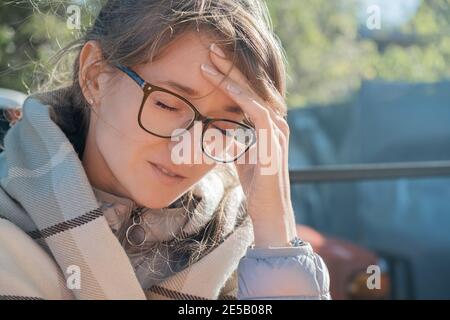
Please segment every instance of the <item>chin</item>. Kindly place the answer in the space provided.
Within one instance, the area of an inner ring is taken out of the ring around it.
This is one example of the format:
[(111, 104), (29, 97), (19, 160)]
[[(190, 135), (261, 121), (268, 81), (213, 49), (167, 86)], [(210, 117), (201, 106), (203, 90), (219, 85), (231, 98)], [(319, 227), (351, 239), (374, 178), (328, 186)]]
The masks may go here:
[(172, 203), (171, 201), (167, 201), (162, 199), (157, 200), (155, 199), (146, 199), (146, 201), (135, 201), (141, 206), (143, 206), (149, 208), (155, 209), (159, 209), (164, 208), (168, 206)]
[(173, 197), (167, 197), (167, 193), (163, 198), (161, 195), (161, 190), (157, 192), (151, 192), (153, 191), (146, 192), (143, 195), (141, 189), (139, 193), (139, 190), (138, 192), (134, 198), (136, 203), (141, 206), (154, 209), (159, 209), (167, 207), (177, 199), (178, 199), (178, 197), (174, 195)]
[(184, 185), (173, 185), (167, 186), (163, 184), (156, 181), (133, 181), (131, 193), (135, 202), (142, 206), (149, 208), (158, 209), (164, 208), (169, 206), (178, 199), (186, 192), (188, 188)]

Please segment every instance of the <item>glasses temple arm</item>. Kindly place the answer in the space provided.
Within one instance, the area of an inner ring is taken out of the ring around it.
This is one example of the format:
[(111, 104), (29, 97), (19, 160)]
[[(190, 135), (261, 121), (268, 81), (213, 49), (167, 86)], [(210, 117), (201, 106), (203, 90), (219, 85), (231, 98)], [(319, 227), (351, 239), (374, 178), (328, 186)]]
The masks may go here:
[(146, 82), (135, 72), (129, 68), (119, 64), (114, 64), (115, 68), (116, 67), (125, 73), (131, 78), (142, 88), (144, 88)]

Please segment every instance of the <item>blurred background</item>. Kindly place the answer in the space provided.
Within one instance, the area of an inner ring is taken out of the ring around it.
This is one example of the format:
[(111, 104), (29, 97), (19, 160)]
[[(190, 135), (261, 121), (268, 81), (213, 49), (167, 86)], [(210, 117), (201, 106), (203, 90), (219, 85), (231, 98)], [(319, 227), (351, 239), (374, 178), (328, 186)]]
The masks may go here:
[[(291, 126), (290, 159), (292, 194), (300, 236), (311, 242), (316, 250), (324, 257), (330, 270), (332, 295), (336, 299), (450, 299), (450, 0), (267, 0), (274, 29), (285, 49), (289, 75), (287, 100), (289, 108), (288, 120)], [(56, 51), (75, 39), (91, 24), (102, 1), (10, 1), (0, 0), (0, 103), (4, 109), (20, 103), (23, 99), (46, 74), (49, 59)], [(381, 273), (374, 283), (371, 270), (375, 265)], [(80, 21), (72, 19), (78, 10)]]

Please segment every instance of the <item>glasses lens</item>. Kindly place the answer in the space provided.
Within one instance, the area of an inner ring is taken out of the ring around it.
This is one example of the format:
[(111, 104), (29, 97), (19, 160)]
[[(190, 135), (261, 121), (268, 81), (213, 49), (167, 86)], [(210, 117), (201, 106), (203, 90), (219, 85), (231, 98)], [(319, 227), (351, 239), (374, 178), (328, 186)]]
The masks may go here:
[(153, 91), (147, 98), (140, 114), (140, 122), (145, 129), (153, 133), (161, 136), (170, 137), (176, 129), (186, 129), (194, 119), (195, 113), (193, 109), (183, 100), (171, 94), (161, 91)]
[(224, 162), (230, 162), (235, 160), (247, 151), (247, 149), (251, 146), (255, 139), (254, 130), (235, 122), (224, 120), (214, 120), (208, 124), (208, 125), (205, 129), (202, 142), (204, 152), (214, 160)]

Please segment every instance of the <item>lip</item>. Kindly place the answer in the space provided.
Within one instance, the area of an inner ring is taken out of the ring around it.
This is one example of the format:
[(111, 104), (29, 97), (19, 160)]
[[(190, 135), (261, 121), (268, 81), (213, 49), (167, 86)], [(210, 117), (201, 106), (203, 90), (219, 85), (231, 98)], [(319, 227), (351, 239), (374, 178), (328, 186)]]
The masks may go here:
[[(166, 184), (174, 184), (179, 183), (187, 177), (185, 177), (180, 175), (172, 170), (169, 169), (165, 166), (155, 163), (148, 161), (147, 161), (155, 174), (159, 177), (162, 182)], [(167, 171), (174, 175), (175, 176), (169, 175), (161, 170), (160, 168), (162, 168)]]

